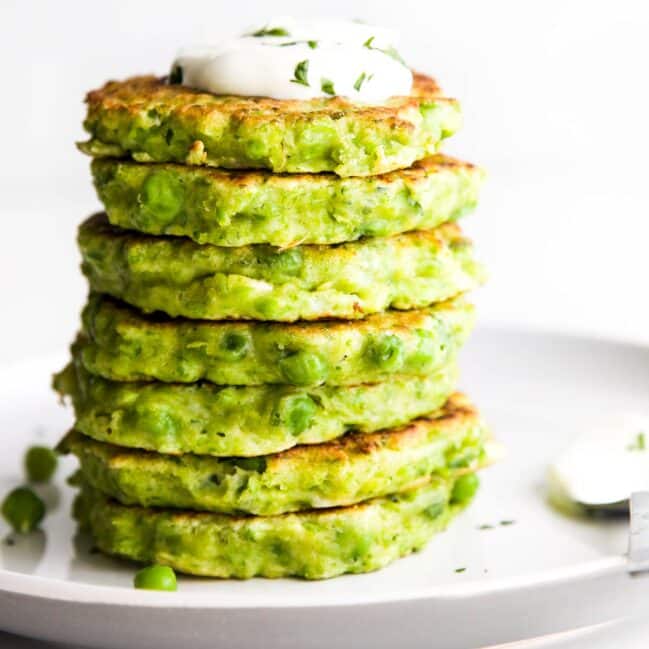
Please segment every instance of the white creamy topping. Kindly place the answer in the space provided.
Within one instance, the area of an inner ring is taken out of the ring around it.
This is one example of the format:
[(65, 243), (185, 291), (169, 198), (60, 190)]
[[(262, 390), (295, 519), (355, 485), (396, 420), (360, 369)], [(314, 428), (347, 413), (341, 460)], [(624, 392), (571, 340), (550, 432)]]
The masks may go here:
[(298, 21), (288, 17), (273, 20), (243, 36), (227, 40), (215, 46), (190, 48), (181, 51), (172, 68), (170, 81), (218, 94), (248, 96), (261, 96), (279, 99), (307, 99), (340, 95), (359, 102), (380, 103), (390, 97), (410, 94), (412, 83), (412, 73), (399, 57), (395, 49), (396, 37), (391, 31), (358, 23), (310, 21)]
[(628, 499), (632, 491), (649, 491), (649, 417), (642, 415), (626, 415), (605, 426), (579, 436), (553, 464), (550, 471), (551, 488), (557, 497), (588, 505), (598, 505), (618, 502)]

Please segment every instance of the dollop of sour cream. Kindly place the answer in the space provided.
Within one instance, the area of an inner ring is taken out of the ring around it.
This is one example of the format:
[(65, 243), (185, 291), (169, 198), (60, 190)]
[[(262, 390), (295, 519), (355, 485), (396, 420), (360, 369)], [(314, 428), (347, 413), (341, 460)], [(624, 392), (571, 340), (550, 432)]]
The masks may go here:
[(220, 95), (260, 96), (281, 99), (310, 99), (320, 97), (345, 96), (356, 102), (369, 103), (383, 103), (388, 97), (409, 95), (412, 85), (412, 73), (399, 56), (396, 49), (397, 36), (390, 30), (352, 22), (298, 21), (291, 18), (276, 18), (240, 37), (226, 40), (216, 45), (190, 48), (181, 51), (173, 64), (169, 83), (179, 83)]
[(591, 506), (597, 506), (625, 501), (635, 491), (649, 491), (649, 416), (638, 413), (628, 413), (612, 419), (578, 436), (551, 465), (549, 472), (550, 497), (556, 504), (568, 506), (572, 504)]

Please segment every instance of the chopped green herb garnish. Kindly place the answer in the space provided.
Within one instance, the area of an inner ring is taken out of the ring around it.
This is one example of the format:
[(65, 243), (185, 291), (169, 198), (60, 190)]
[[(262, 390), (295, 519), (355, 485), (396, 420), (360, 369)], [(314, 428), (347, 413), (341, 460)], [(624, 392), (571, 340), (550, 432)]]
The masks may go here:
[(514, 524), (515, 524), (516, 521), (514, 520), (502, 520), (498, 523), (502, 526), (510, 526)]
[(371, 80), (373, 76), (373, 74), (371, 74), (367, 75), (364, 71), (359, 76), (355, 82), (353, 86), (356, 91), (360, 92), (362, 85), (367, 81)]
[(182, 84), (183, 78), (183, 70), (181, 66), (175, 65), (172, 69), (169, 78), (169, 84), (174, 85), (178, 85)]
[(303, 60), (296, 65), (294, 72), (294, 77), (291, 82), (300, 84), (308, 87), (309, 85), (307, 77), (309, 64), (309, 60)]
[(375, 38), (376, 37), (372, 36), (362, 45), (371, 50), (375, 50), (380, 52), (386, 55), (400, 63), (405, 66), (405, 61), (401, 57), (396, 49), (392, 46), (385, 49), (374, 47), (372, 44)]
[(306, 44), (312, 49), (316, 49), (318, 45), (318, 42), (313, 40), (298, 40), (296, 41), (292, 41), (276, 44), (280, 47), (286, 47), (293, 46), (301, 44)]
[(483, 524), (477, 527), (478, 530), (491, 530), (495, 527), (493, 525), (489, 524)]
[(264, 27), (253, 33), (249, 36), (256, 37), (263, 37), (267, 36), (278, 37), (287, 37), (291, 34), (284, 28), (280, 27), (270, 28)]
[(466, 568), (464, 567), (460, 567), (462, 568), (456, 568), (454, 572), (457, 573), (462, 573), (466, 571)]
[(384, 49), (374, 48), (381, 52), (398, 62), (405, 66), (407, 65), (398, 52), (395, 47), (391, 47)]
[(646, 437), (644, 432), (641, 432), (636, 435), (633, 442), (626, 447), (628, 451), (642, 451), (646, 450)]
[(336, 95), (333, 82), (330, 80), (322, 77), (321, 82), (321, 88), (323, 92), (329, 95)]

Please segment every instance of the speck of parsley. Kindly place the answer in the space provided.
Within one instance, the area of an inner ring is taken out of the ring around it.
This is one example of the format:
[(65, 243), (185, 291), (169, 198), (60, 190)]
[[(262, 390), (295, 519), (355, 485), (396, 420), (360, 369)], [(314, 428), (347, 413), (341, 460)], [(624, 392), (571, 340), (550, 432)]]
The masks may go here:
[(183, 70), (181, 66), (175, 65), (172, 69), (169, 78), (169, 85), (178, 85), (182, 84), (183, 78)]
[(270, 28), (264, 27), (249, 35), (253, 37), (264, 37), (268, 36), (275, 37), (287, 37), (291, 35), (285, 28), (279, 27)]
[(363, 71), (356, 80), (353, 86), (356, 91), (360, 92), (362, 85), (367, 81), (372, 80), (373, 74), (368, 75)]
[(299, 62), (296, 66), (294, 70), (294, 78), (289, 81), (300, 84), (309, 87), (308, 79), (307, 77), (308, 73), (309, 61), (308, 60), (304, 60)]
[(406, 64), (398, 52), (395, 47), (390, 47), (386, 49), (379, 49), (382, 53), (396, 61), (406, 67)]
[(460, 567), (462, 568), (457, 568), (453, 571), (456, 573), (462, 573), (466, 571), (466, 568), (464, 567)]
[(490, 530), (494, 529), (494, 526), (490, 524), (483, 524), (479, 526), (478, 527), (477, 529), (482, 531), (485, 530)]
[(639, 432), (634, 439), (634, 441), (626, 447), (628, 451), (642, 451), (646, 450), (647, 446), (646, 436), (644, 432)]
[(499, 523), (500, 526), (509, 526), (514, 525), (516, 521), (515, 520), (505, 519), (506, 520), (501, 520)]
[(296, 41), (290, 41), (282, 43), (277, 44), (277, 46), (282, 47), (289, 47), (298, 45), (303, 44), (307, 44), (310, 49), (316, 49), (318, 45), (318, 41), (310, 40), (307, 41), (303, 40), (298, 40)]
[(405, 61), (401, 57), (396, 49), (392, 46), (385, 49), (374, 47), (372, 44), (375, 38), (376, 37), (372, 36), (363, 43), (363, 46), (369, 49), (378, 51), (382, 53), (403, 65), (406, 66)]
[(329, 95), (336, 95), (333, 82), (326, 78), (321, 78), (321, 90), (325, 93)]

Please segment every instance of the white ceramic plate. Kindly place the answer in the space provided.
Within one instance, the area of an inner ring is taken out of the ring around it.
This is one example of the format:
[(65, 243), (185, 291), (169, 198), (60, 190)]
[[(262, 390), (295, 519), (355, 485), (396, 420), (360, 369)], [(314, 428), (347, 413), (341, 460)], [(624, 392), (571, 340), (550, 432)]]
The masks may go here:
[[(181, 578), (177, 594), (137, 591), (131, 587), (134, 566), (89, 553), (87, 540), (77, 539), (69, 515), (71, 491), (63, 481), (74, 465), (67, 459), (54, 485), (44, 491), (51, 508), (42, 532), (18, 539), (13, 546), (0, 541), (0, 629), (88, 647), (227, 649), (335, 649), (346, 647), (456, 649), (494, 644), (609, 620), (638, 611), (649, 601), (649, 579), (628, 577), (626, 570), (627, 527), (624, 521), (586, 521), (567, 518), (547, 507), (543, 487), (545, 466), (571, 437), (600, 417), (628, 411), (649, 411), (649, 350), (625, 344), (511, 330), (479, 330), (465, 351), (463, 383), (509, 451), (506, 460), (485, 472), (482, 490), (474, 505), (422, 553), (400, 561), (378, 573), (319, 582), (284, 580), (219, 581)], [(3, 440), (0, 455), (0, 491), (4, 492), (21, 481), (21, 457), (26, 446), (37, 441), (53, 443), (70, 423), (70, 416), (57, 403), (49, 388), (49, 375), (57, 366), (57, 358), (12, 368), (0, 373), (0, 428)], [(0, 539), (6, 538), (9, 530), (0, 522)]]

